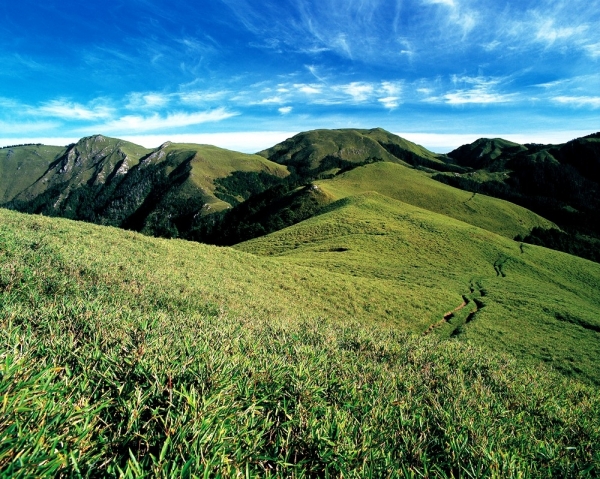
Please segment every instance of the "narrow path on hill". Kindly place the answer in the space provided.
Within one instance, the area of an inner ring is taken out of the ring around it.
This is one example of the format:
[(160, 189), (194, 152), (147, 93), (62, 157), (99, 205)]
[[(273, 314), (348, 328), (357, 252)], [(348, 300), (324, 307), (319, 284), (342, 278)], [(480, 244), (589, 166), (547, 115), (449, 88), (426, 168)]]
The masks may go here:
[(454, 313), (462, 309), (468, 304), (469, 300), (467, 297), (463, 295), (463, 300), (462, 304), (457, 307), (453, 310), (444, 314), (443, 318), (446, 322), (447, 321), (454, 316)]
[[(453, 310), (444, 314), (441, 320), (430, 325), (423, 333), (423, 335), (429, 335), (436, 329), (448, 324), (453, 328), (450, 333), (450, 337), (454, 337), (462, 333), (462, 326), (472, 322), (475, 316), (485, 305), (479, 298), (483, 298), (486, 294), (485, 290), (478, 284), (471, 282), (469, 295), (463, 295), (463, 302)], [(457, 318), (460, 321), (457, 323), (451, 322), (457, 313), (471, 303), (473, 303), (474, 306), (464, 318), (464, 320)], [(477, 294), (478, 298), (474, 298)]]
[(450, 320), (454, 315), (457, 312), (464, 308), (469, 303), (469, 299), (463, 294), (463, 302), (457, 307), (453, 310), (445, 313), (440, 321), (432, 324), (422, 335), (427, 335), (431, 333), (434, 329), (442, 325)]

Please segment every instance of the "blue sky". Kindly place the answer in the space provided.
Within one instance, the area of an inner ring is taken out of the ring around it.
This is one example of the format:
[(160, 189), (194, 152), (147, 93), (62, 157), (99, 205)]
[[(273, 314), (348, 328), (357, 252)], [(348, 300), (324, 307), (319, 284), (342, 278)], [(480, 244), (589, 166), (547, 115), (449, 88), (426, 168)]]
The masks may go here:
[(318, 128), (384, 128), (437, 151), (444, 151), (483, 136), (500, 136), (522, 142), (557, 143), (600, 130), (600, 0), (513, 1), (439, 0), (279, 0), (275, 1), (223, 0), (184, 2), (173, 0), (38, 1), (22, 0), (0, 4), (0, 145), (28, 142), (64, 144), (95, 132), (127, 139), (152, 147), (166, 140), (210, 143), (243, 151), (258, 151), (303, 130)]

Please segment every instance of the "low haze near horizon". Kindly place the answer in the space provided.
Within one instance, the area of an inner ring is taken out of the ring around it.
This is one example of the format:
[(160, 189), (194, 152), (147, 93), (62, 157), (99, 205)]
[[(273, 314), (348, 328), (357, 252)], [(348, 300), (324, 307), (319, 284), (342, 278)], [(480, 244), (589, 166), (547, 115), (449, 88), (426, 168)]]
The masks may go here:
[(318, 128), (384, 128), (436, 151), (445, 151), (483, 136), (498, 136), (518, 142), (559, 143), (600, 130), (600, 0), (489, 2), (462, 0), (372, 0), (272, 1), (224, 0), (194, 4), (149, 0), (90, 2), (22, 2), (6, 2), (0, 9), (0, 145), (35, 142), (64, 145), (86, 135), (99, 133), (126, 139), (152, 148), (167, 140), (206, 143), (248, 152), (268, 147), (298, 132)]

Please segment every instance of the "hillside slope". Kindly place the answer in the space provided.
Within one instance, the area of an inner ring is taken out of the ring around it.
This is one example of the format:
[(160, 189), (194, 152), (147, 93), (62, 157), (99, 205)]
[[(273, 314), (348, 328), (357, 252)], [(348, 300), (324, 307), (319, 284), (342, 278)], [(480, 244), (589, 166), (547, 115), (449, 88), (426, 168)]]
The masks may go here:
[(527, 234), (534, 227), (550, 228), (552, 223), (524, 208), (511, 203), (480, 194), (474, 194), (455, 188), (450, 188), (433, 180), (425, 173), (399, 165), (388, 163), (379, 163), (354, 169), (332, 179), (315, 183), (334, 198), (339, 199), (368, 191), (374, 191), (394, 199), (460, 220), (496, 233), (512, 238), (518, 234)]
[(600, 134), (596, 133), (564, 144), (554, 145), (527, 144), (519, 145), (499, 139), (481, 139), (469, 145), (465, 145), (448, 154), (456, 164), (472, 169), (467, 174), (457, 175), (439, 174), (433, 177), (440, 181), (469, 191), (483, 193), (510, 201), (525, 207), (556, 223), (563, 231), (548, 231), (541, 229), (526, 237), (526, 241), (573, 253), (600, 262), (600, 146)]
[(0, 204), (3, 204), (13, 199), (20, 193), (35, 183), (46, 172), (49, 165), (55, 160), (64, 154), (66, 148), (44, 145), (21, 145), (23, 146), (5, 147), (0, 149)]
[[(600, 352), (598, 312), (600, 308), (600, 265), (562, 253), (516, 242), (486, 230), (374, 193), (350, 196), (331, 204), (324, 213), (278, 232), (237, 245), (237, 249), (274, 258), (289, 265), (321, 269), (324, 283), (334, 281), (333, 274), (349, 275), (359, 282), (372, 285), (371, 291), (393, 291), (397, 296), (391, 301), (371, 292), (372, 298), (365, 303), (349, 295), (348, 304), (358, 303), (367, 312), (370, 308), (386, 311), (380, 315), (400, 329), (424, 332), (432, 324), (441, 335), (465, 337), (474, 343), (498, 351), (505, 351), (521, 358), (546, 361), (567, 374), (580, 375), (597, 384), (600, 380)], [(468, 304), (460, 313), (444, 319), (444, 314), (460, 306), (464, 301)]]
[(292, 167), (301, 175), (306, 176), (324, 175), (334, 173), (339, 169), (369, 160), (377, 160), (415, 166), (421, 166), (443, 171), (463, 171), (463, 168), (454, 166), (445, 155), (438, 155), (422, 147), (380, 128), (370, 130), (350, 129), (328, 130), (314, 130), (301, 133), (258, 154), (275, 162)]
[[(269, 258), (177, 240), (160, 240), (113, 228), (0, 210), (0, 392), (3, 406), (0, 412), (0, 475), (10, 477), (70, 476), (145, 477), (370, 477), (461, 476), (544, 477), (595, 476), (600, 472), (599, 437), (600, 398), (597, 388), (563, 378), (542, 367), (525, 367), (513, 359), (458, 341), (439, 341), (434, 334), (415, 336), (399, 331), (400, 326), (423, 328), (428, 310), (437, 318), (469, 294), (471, 274), (481, 273), (472, 284), (484, 305), (465, 329), (470, 336), (476, 323), (488, 324), (486, 310), (501, 329), (531, 322), (510, 294), (510, 285), (522, 288), (520, 300), (530, 302), (533, 326), (537, 325), (538, 299), (545, 294), (549, 311), (565, 308), (582, 323), (556, 321), (549, 348), (557, 343), (564, 325), (563, 349), (581, 327), (594, 325), (585, 308), (597, 300), (598, 265), (529, 246), (521, 254), (516, 243), (488, 232), (375, 194), (343, 200), (328, 213), (272, 236), (272, 247), (283, 255)], [(511, 259), (491, 265), (498, 252)], [(454, 240), (470, 238), (464, 251)], [(417, 315), (404, 321), (406, 307)]]
[(286, 168), (255, 155), (248, 155), (205, 145), (173, 144), (168, 142), (152, 151), (122, 140), (97, 135), (83, 139), (64, 149), (48, 149), (45, 157), (38, 153), (46, 151), (45, 147), (15, 147), (0, 157), (1, 167), (13, 181), (0, 184), (5, 206), (19, 211), (40, 213), (123, 227), (161, 236), (177, 236), (188, 229), (195, 217), (229, 208), (254, 192), (228, 188), (218, 182), (234, 174), (249, 176), (257, 185), (258, 192), (264, 182), (267, 188), (289, 174)]

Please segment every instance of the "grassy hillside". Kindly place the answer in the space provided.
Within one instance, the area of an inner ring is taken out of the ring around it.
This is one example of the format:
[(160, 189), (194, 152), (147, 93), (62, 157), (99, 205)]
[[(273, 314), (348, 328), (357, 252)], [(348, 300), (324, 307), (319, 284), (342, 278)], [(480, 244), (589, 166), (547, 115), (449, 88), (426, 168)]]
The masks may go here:
[[(38, 163), (26, 162), (21, 173), (10, 170), (19, 155), (13, 154), (10, 160), (0, 157), (2, 168), (14, 176), (15, 186), (6, 186), (4, 193), (6, 206), (21, 211), (39, 213), (134, 229), (148, 234), (167, 237), (183, 235), (190, 229), (194, 218), (226, 209), (288, 176), (287, 168), (259, 156), (243, 154), (206, 145), (179, 144), (165, 143), (154, 151), (120, 140), (97, 135), (85, 138), (65, 149), (55, 158), (46, 158)], [(237, 182), (225, 182), (233, 173)], [(19, 154), (26, 155), (28, 147), (21, 147)], [(247, 184), (254, 186), (249, 191), (240, 187)], [(19, 189), (24, 184), (28, 186), (24, 189)]]
[(383, 161), (416, 166), (423, 166), (446, 171), (454, 171), (454, 165), (448, 164), (444, 155), (437, 155), (422, 147), (380, 128), (368, 130), (350, 129), (328, 130), (314, 130), (301, 133), (258, 154), (278, 163), (286, 165), (302, 176), (308, 176), (332, 174), (344, 167), (370, 159), (378, 159)]
[[(11, 477), (70, 476), (139, 477), (342, 477), (539, 477), (596, 476), (600, 471), (600, 399), (598, 390), (540, 367), (526, 367), (509, 357), (483, 351), (471, 344), (399, 332), (400, 310), (380, 319), (369, 309), (378, 304), (441, 312), (460, 301), (469, 269), (482, 273), (481, 288), (495, 295), (503, 281), (518, 283), (536, 276), (550, 293), (567, 292), (561, 305), (581, 312), (595, 298), (590, 281), (598, 279), (598, 266), (584, 261), (567, 267), (572, 258), (531, 247), (521, 254), (515, 243), (479, 229), (372, 194), (345, 200), (328, 214), (334, 237), (328, 237), (320, 216), (302, 224), (303, 235), (287, 229), (272, 238), (281, 254), (291, 236), (308, 241), (295, 253), (271, 258), (181, 241), (155, 239), (121, 230), (0, 210), (0, 393), (3, 399), (0, 414), (0, 475)], [(398, 268), (406, 254), (406, 268), (396, 270), (380, 258), (381, 277), (370, 271), (359, 245), (370, 238)], [(434, 288), (447, 280), (453, 296), (440, 305), (428, 306), (442, 295)], [(477, 244), (463, 253), (453, 240), (468, 234)], [(420, 296), (411, 298), (410, 283), (400, 278), (421, 279)], [(499, 250), (518, 259), (490, 265)], [(301, 252), (313, 248), (314, 266)], [(495, 308), (486, 295), (484, 311)], [(496, 278), (482, 269), (505, 273)], [(361, 262), (341, 259), (354, 254)], [(453, 243), (452, 255), (442, 254)]]
[(319, 214), (325, 206), (336, 200), (369, 191), (373, 191), (392, 198), (464, 221), (511, 238), (528, 235), (533, 229), (544, 232), (555, 225), (543, 218), (517, 205), (487, 196), (470, 193), (444, 185), (431, 179), (428, 173), (393, 163), (380, 161), (364, 165), (359, 164), (339, 171), (329, 178), (306, 184), (305, 180), (293, 181), (293, 175), (282, 184), (251, 197), (223, 215), (207, 218), (193, 230), (189, 238), (212, 244), (231, 245), (277, 231)]
[[(218, 198), (219, 194), (218, 185), (214, 180), (225, 178), (236, 172), (257, 173), (265, 173), (278, 178), (283, 178), (290, 175), (286, 167), (270, 161), (258, 155), (250, 155), (220, 148), (209, 145), (192, 145), (172, 144), (167, 148), (168, 152), (187, 151), (192, 150), (196, 152), (191, 162), (190, 179), (194, 185), (201, 189), (205, 199), (205, 203), (211, 206), (213, 212), (232, 207), (230, 203)], [(248, 198), (237, 196), (237, 200), (241, 202)]]
[(497, 233), (512, 238), (518, 234), (526, 234), (534, 227), (550, 228), (552, 223), (526, 209), (508, 202), (479, 194), (475, 194), (446, 186), (433, 180), (425, 173), (399, 165), (388, 163), (379, 163), (357, 168), (332, 179), (317, 183), (322, 189), (338, 199), (368, 191), (375, 191), (381, 194), (434, 212), (443, 214)]
[(499, 139), (481, 139), (469, 145), (465, 145), (450, 153), (449, 157), (458, 164), (473, 169), (469, 173), (461, 175), (439, 174), (433, 177), (442, 182), (473, 192), (486, 194), (507, 200), (525, 207), (556, 223), (562, 231), (545, 232), (540, 230), (531, 235), (524, 235), (525, 241), (546, 246), (598, 261), (598, 243), (600, 236), (600, 134), (596, 133), (561, 145), (547, 145), (533, 144), (519, 145)]
[[(275, 256), (279, 262), (321, 270), (325, 282), (333, 281), (332, 274), (350, 276), (365, 289), (371, 284), (371, 291), (390, 291), (385, 299), (375, 292), (364, 304), (362, 298), (348, 297), (346, 302), (357, 305), (357, 311), (374, 309), (382, 320), (403, 330), (423, 332), (432, 325), (438, 335), (465, 338), (481, 346), (511, 353), (518, 357), (534, 361), (545, 361), (569, 375), (581, 376), (600, 384), (600, 352), (598, 312), (600, 308), (600, 265), (565, 254), (529, 245), (524, 245), (480, 228), (374, 193), (344, 198), (332, 204), (327, 212), (279, 232), (238, 245), (237, 249), (267, 256)], [(467, 301), (466, 307), (444, 321), (444, 314), (460, 306)]]
[(49, 165), (64, 153), (66, 149), (62, 147), (49, 146), (43, 145), (28, 145), (24, 146), (6, 147), (0, 149), (0, 204), (5, 203), (9, 201), (36, 182), (46, 172)]

